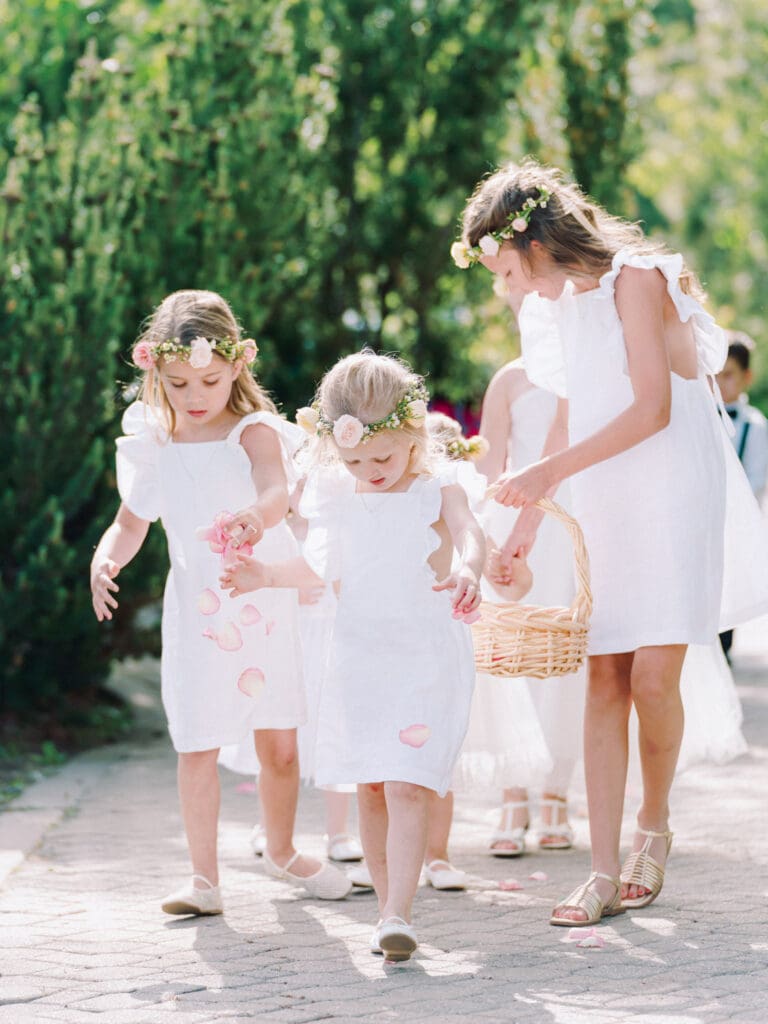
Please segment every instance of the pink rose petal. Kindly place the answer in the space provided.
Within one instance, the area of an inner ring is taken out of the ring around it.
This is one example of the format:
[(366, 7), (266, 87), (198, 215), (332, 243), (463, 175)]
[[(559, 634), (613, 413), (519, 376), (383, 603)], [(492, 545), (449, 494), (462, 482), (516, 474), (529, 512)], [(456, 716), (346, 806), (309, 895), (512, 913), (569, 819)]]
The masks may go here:
[(263, 671), (257, 668), (250, 668), (243, 671), (240, 676), (237, 683), (238, 688), (245, 694), (250, 697), (255, 698), (260, 695), (265, 685), (265, 677)]
[(543, 882), (548, 880), (548, 876), (545, 872), (541, 871), (535, 871), (528, 876), (530, 880), (539, 882)]
[(248, 604), (241, 609), (239, 617), (242, 625), (248, 626), (257, 624), (262, 618), (262, 614), (255, 606)]
[(602, 948), (606, 945), (605, 940), (600, 934), (594, 934), (592, 935), (588, 935), (577, 942), (577, 946), (581, 948)]
[(239, 794), (251, 794), (257, 792), (257, 785), (253, 782), (241, 782), (235, 788), (235, 792)]
[(275, 620), (269, 620), (265, 625), (265, 633), (268, 637), (272, 633), (276, 625)]
[(503, 880), (498, 883), (498, 888), (503, 891), (518, 891), (524, 888), (522, 884), (513, 878)]
[(573, 927), (567, 932), (566, 940), (570, 942), (576, 942), (580, 945), (585, 939), (589, 938), (600, 937), (596, 927), (583, 928), (585, 927)]
[(427, 725), (421, 724), (414, 724), (399, 732), (399, 738), (402, 743), (417, 748), (422, 747), (430, 737), (431, 731)]
[(211, 615), (216, 613), (220, 607), (220, 601), (217, 595), (210, 589), (205, 589), (200, 594), (197, 600), (197, 607), (201, 614), (206, 615)]
[(202, 633), (203, 637), (216, 641), (218, 640), (218, 637), (214, 630), (210, 628), (206, 628)]
[(238, 651), (243, 645), (242, 636), (238, 627), (233, 621), (228, 621), (225, 625), (216, 638), (219, 649), (226, 651)]

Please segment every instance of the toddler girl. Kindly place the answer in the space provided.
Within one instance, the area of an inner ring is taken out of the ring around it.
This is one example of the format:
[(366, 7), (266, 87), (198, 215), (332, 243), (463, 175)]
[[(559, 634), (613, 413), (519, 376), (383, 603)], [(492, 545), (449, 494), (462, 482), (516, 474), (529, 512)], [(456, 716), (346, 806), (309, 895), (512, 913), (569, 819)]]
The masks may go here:
[[(315, 774), (318, 785), (357, 783), (361, 842), (379, 901), (380, 917), (371, 946), (391, 960), (407, 960), (418, 943), (409, 919), (425, 850), (430, 793), (445, 794), (466, 727), (474, 676), (472, 637), (463, 619), (476, 611), (485, 540), (454, 474), (433, 469), (424, 422), (427, 394), (421, 380), (398, 360), (366, 351), (343, 359), (323, 377), (313, 408), (300, 411), (299, 421), (318, 436), (315, 457), (321, 463), (309, 474), (300, 511), (310, 522), (303, 558), (268, 564), (243, 556), (222, 574), (222, 585), (235, 596), (265, 587), (304, 586), (338, 580), (338, 603), (333, 632), (331, 660), (319, 711)], [(450, 569), (454, 546), (459, 555), (455, 570)]]
[(122, 504), (97, 547), (91, 566), (93, 604), (98, 620), (110, 619), (117, 606), (117, 574), (139, 551), (151, 521), (161, 519), (167, 535), (171, 566), (165, 590), (162, 629), (162, 697), (172, 741), (178, 753), (178, 782), (181, 808), (194, 874), (190, 883), (164, 900), (161, 907), (168, 914), (218, 914), (222, 911), (217, 862), (217, 826), (220, 796), (217, 761), (220, 746), (238, 743), (252, 733), (261, 767), (260, 788), (268, 839), (265, 866), (270, 874), (297, 881), (318, 897), (343, 897), (350, 886), (340, 871), (298, 855), (291, 844), (298, 788), (296, 728), (305, 718), (295, 593), (271, 592), (256, 603), (241, 601), (222, 609), (215, 583), (224, 557), (257, 544), (267, 557), (290, 557), (297, 548), (284, 519), (288, 506), (288, 480), (297, 431), (276, 415), (275, 406), (251, 374), (256, 344), (242, 337), (229, 305), (216, 293), (189, 290), (171, 294), (160, 304), (133, 350), (133, 361), (144, 373), (141, 398), (123, 416), (124, 437), (117, 440), (117, 478)]

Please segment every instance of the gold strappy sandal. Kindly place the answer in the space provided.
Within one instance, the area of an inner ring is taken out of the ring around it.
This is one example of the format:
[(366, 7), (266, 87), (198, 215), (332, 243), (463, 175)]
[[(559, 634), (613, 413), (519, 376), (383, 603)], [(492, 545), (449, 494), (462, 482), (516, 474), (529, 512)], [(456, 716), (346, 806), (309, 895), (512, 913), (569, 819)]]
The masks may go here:
[[(621, 901), (621, 885), (620, 880), (601, 872), (592, 872), (586, 882), (577, 888), (563, 901), (558, 904), (559, 908), (572, 908), (584, 911), (587, 916), (585, 920), (576, 920), (554, 914), (550, 917), (550, 925), (569, 927), (578, 927), (595, 925), (604, 917), (614, 916), (626, 911)], [(607, 880), (616, 888), (615, 896), (607, 903), (603, 901), (593, 886), (598, 877)]]
[(650, 905), (657, 897), (662, 889), (665, 873), (665, 867), (659, 864), (649, 853), (654, 838), (666, 838), (666, 854), (668, 858), (674, 833), (667, 831), (660, 832), (644, 829), (638, 826), (635, 830), (645, 836), (646, 840), (640, 850), (633, 853), (628, 856), (621, 870), (620, 878), (622, 885), (637, 885), (649, 890), (645, 895), (622, 900), (622, 906), (627, 909), (639, 909)]

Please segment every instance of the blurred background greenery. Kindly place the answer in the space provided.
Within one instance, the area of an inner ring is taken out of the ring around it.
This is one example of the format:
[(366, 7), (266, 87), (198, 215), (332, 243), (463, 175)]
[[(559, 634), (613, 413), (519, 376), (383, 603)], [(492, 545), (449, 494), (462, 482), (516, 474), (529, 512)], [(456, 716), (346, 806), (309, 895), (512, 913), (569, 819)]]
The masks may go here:
[(143, 554), (121, 576), (121, 610), (114, 623), (96, 627), (87, 586), (91, 550), (116, 508), (112, 444), (133, 378), (126, 356), (142, 320), (168, 291), (201, 286), (222, 292), (261, 347), (259, 373), (288, 413), (307, 401), (321, 372), (341, 354), (368, 345), (408, 357), (443, 400), (476, 409), (490, 374), (516, 351), (515, 332), (486, 275), (457, 273), (447, 255), (465, 197), (486, 170), (527, 152), (567, 168), (596, 198), (682, 249), (709, 289), (711, 308), (722, 324), (748, 331), (758, 340), (756, 401), (767, 403), (765, 308), (768, 262), (768, 29), (761, 0), (193, 0), (0, 0), (0, 157), (2, 416), (6, 439), (0, 479), (0, 744), (40, 729), (64, 746), (108, 729), (102, 685), (112, 658), (158, 645), (156, 623), (148, 612), (159, 596), (166, 565), (161, 531), (154, 527)]

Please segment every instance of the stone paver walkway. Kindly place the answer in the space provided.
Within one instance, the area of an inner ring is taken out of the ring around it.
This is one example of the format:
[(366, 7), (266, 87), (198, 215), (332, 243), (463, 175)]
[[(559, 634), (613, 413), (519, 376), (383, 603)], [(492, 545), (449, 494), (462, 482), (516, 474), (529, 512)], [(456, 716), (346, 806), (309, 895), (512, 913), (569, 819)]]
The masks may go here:
[[(546, 922), (553, 903), (588, 874), (587, 830), (582, 797), (576, 796), (577, 849), (570, 852), (533, 853), (515, 861), (494, 860), (482, 852), (491, 824), (492, 801), (479, 807), (459, 799), (452, 858), (474, 877), (468, 893), (443, 893), (421, 888), (415, 911), (421, 945), (418, 957), (405, 967), (388, 968), (366, 948), (376, 913), (373, 894), (358, 894), (339, 902), (320, 902), (263, 875), (247, 841), (256, 812), (254, 794), (242, 791), (243, 778), (224, 773), (220, 856), (227, 914), (217, 918), (172, 920), (159, 911), (159, 898), (189, 872), (176, 797), (174, 753), (157, 723), (153, 665), (134, 665), (133, 693), (142, 706), (136, 739), (77, 758), (55, 777), (32, 786), (0, 820), (0, 1024), (142, 1024), (264, 1021), (285, 1024), (319, 1021), (436, 1024), (483, 1021), (510, 1024), (751, 1024), (767, 1020), (768, 975), (766, 796), (768, 788), (768, 630), (765, 621), (737, 634), (736, 669), (751, 753), (724, 767), (698, 766), (681, 775), (673, 792), (674, 845), (668, 882), (658, 902), (643, 912), (628, 913), (599, 928), (604, 948), (581, 948)], [(315, 792), (304, 791), (298, 818), (299, 846), (321, 855), (322, 805)], [(497, 883), (513, 876), (524, 885), (520, 891), (501, 891)], [(547, 880), (534, 882), (529, 875), (543, 871)]]

